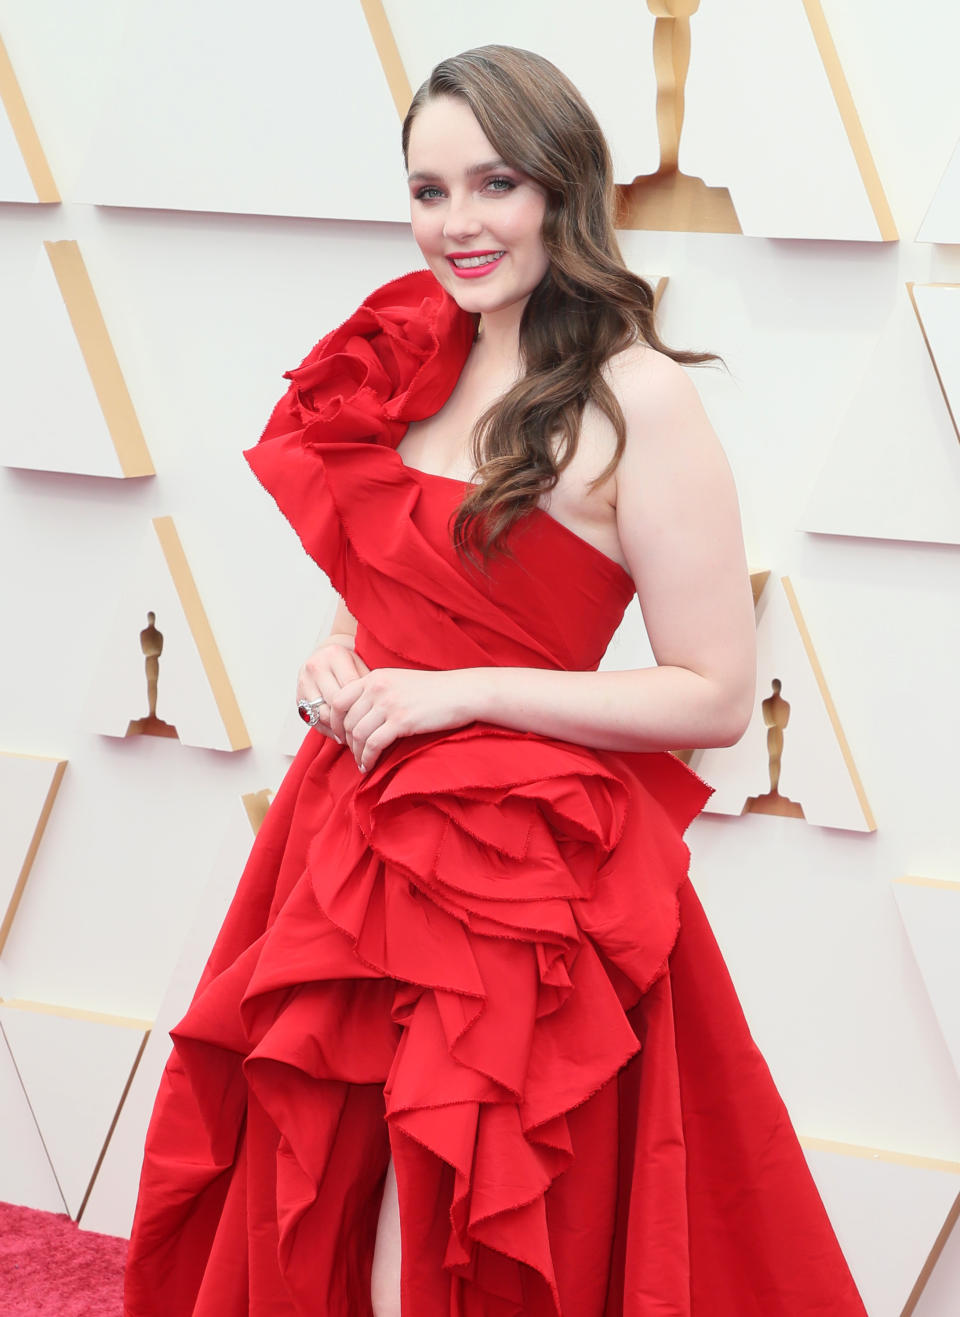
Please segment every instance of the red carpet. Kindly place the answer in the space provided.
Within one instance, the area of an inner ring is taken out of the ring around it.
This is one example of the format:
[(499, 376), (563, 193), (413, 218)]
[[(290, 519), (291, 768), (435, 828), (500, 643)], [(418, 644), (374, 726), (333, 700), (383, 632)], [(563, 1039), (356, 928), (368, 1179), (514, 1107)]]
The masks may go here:
[(127, 1240), (80, 1230), (68, 1217), (0, 1203), (0, 1314), (4, 1317), (122, 1317), (123, 1272), (128, 1245)]

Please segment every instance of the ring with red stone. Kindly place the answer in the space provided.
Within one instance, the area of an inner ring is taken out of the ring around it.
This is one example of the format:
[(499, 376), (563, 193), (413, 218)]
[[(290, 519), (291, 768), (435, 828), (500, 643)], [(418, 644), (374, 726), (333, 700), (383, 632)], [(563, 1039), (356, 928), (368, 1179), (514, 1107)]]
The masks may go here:
[(316, 727), (320, 720), (320, 711), (326, 702), (322, 696), (313, 701), (303, 700), (298, 700), (297, 707), (300, 718), (312, 728)]

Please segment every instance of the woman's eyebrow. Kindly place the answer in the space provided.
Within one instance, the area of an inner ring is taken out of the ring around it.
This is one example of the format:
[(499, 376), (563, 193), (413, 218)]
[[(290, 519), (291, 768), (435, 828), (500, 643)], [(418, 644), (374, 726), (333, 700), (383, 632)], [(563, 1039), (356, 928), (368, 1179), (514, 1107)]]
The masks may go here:
[[(467, 176), (472, 176), (493, 170), (511, 168), (502, 159), (495, 159), (470, 166), (465, 172)], [(414, 182), (439, 179), (443, 176), (438, 173), (427, 171), (416, 171), (408, 174), (408, 182)]]

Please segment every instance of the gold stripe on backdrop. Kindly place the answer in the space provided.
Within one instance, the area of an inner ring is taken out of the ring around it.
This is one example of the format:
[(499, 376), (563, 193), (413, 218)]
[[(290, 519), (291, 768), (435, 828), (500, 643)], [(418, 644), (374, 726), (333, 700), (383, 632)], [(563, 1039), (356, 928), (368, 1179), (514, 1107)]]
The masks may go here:
[(254, 834), (258, 832), (263, 822), (272, 799), (274, 792), (269, 788), (263, 788), (258, 791), (246, 793), (241, 798), (249, 821)]
[(0, 36), (0, 97), (37, 196), (37, 201), (43, 203), (59, 203), (61, 198), (51, 172), (4, 43)]
[[(914, 290), (917, 284), (910, 280), (906, 285), (924, 340), (935, 373), (949, 414), (958, 438), (960, 440), (960, 418), (952, 407), (950, 398), (921, 314)], [(960, 284), (940, 283), (921, 284), (922, 287), (950, 288), (960, 290)]]
[(804, 7), (815, 40), (865, 189), (883, 241), (896, 241), (899, 235), (845, 75), (820, 0), (803, 0)]
[(952, 890), (960, 895), (960, 882), (948, 880), (914, 876), (904, 876), (893, 881), (898, 884)]
[(821, 666), (790, 578), (783, 576), (781, 581), (816, 680), (862, 811), (869, 830), (876, 831), (876, 823), (857, 769), (853, 759), (852, 752), (842, 727)]
[(135, 477), (154, 475), (155, 471), (146, 443), (86, 267), (76, 240), (43, 243), (52, 267), (124, 476)]
[(399, 116), (403, 120), (412, 99), (412, 90), (382, 0), (361, 0), (361, 5), (385, 76)]
[(213, 694), (232, 749), (236, 750), (249, 748), (251, 744), (244, 721), (172, 517), (153, 518), (153, 524)]
[[(41, 842), (67, 765), (68, 760), (49, 759), (54, 766), (49, 786), (7, 907), (0, 922), (0, 954), (3, 951)], [(46, 759), (46, 756), (18, 756), (14, 758)], [(2, 753), (9, 756), (11, 752)]]

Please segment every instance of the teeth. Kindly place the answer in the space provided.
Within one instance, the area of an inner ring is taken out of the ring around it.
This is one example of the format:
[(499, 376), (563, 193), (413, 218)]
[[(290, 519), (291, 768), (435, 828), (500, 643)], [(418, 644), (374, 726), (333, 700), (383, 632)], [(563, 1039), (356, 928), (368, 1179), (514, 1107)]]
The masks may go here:
[(505, 254), (504, 250), (491, 254), (465, 258), (452, 258), (454, 266), (458, 268), (468, 268), (487, 264), (497, 260)]

